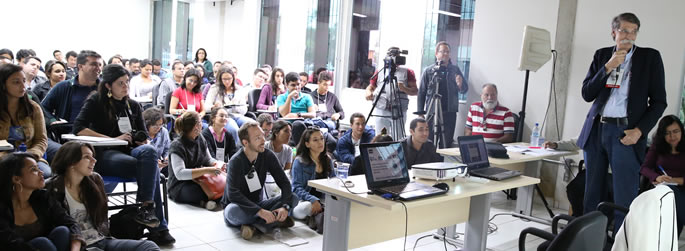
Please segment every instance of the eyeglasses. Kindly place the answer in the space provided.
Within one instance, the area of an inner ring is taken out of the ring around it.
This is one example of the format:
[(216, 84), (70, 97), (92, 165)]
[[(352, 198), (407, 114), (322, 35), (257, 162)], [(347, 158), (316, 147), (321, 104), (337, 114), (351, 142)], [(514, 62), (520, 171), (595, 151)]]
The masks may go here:
[(452, 51), (448, 50), (440, 50), (437, 52), (444, 54), (448, 54)]
[(665, 136), (669, 136), (679, 134), (681, 133), (680, 129), (676, 129), (671, 131), (666, 131), (665, 134)]
[(635, 30), (619, 29), (615, 30), (622, 34), (627, 35), (637, 35), (639, 31), (639, 30), (635, 29), (637, 30)]
[(159, 124), (157, 125), (158, 124), (150, 126), (151, 130), (153, 128), (158, 129), (162, 127), (163, 125), (164, 124)]

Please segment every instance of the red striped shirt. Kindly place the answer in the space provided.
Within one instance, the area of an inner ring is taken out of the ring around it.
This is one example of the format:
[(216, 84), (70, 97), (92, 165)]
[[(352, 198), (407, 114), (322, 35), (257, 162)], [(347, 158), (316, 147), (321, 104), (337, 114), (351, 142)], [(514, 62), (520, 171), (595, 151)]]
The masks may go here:
[(472, 129), (472, 135), (482, 135), (486, 140), (499, 138), (505, 135), (503, 133), (513, 133), (515, 124), (513, 114), (505, 107), (498, 104), (493, 111), (484, 118), (484, 107), (482, 106), (482, 102), (474, 102), (470, 107), (465, 126)]

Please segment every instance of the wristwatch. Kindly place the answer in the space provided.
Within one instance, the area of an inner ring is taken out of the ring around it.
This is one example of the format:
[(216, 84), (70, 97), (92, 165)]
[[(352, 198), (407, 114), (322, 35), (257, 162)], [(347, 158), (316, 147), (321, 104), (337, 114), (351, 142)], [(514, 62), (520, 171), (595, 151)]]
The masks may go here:
[(282, 207), (288, 211), (290, 211), (290, 206), (287, 204), (283, 204)]
[(298, 112), (297, 114), (298, 118), (301, 118), (302, 117), (301, 113)]

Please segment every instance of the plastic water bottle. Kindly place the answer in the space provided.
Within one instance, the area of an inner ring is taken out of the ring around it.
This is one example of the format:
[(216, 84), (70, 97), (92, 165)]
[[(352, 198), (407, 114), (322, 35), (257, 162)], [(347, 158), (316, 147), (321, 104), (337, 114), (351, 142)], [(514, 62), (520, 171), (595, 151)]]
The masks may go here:
[(26, 152), (27, 150), (27, 146), (23, 143), (21, 143), (18, 148), (18, 152)]
[(275, 240), (281, 242), (282, 240), (282, 233), (280, 228), (276, 227), (277, 228), (273, 229), (273, 235)]
[(539, 143), (540, 133), (539, 124), (535, 122), (535, 126), (531, 134), (530, 141), (530, 146), (533, 147), (539, 147)]

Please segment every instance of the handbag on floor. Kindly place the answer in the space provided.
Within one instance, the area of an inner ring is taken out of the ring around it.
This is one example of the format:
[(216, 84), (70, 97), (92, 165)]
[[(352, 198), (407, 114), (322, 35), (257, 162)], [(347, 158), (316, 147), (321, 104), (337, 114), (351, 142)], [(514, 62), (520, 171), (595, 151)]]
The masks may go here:
[(136, 222), (135, 218), (138, 211), (138, 206), (129, 206), (124, 208), (109, 218), (110, 222), (109, 231), (110, 231), (110, 235), (118, 239), (128, 239), (137, 240), (142, 239), (145, 226)]
[(215, 175), (209, 174), (205, 174), (193, 180), (195, 182), (200, 186), (207, 196), (209, 200), (215, 200), (221, 198), (223, 194), (226, 184), (226, 172), (221, 172)]

